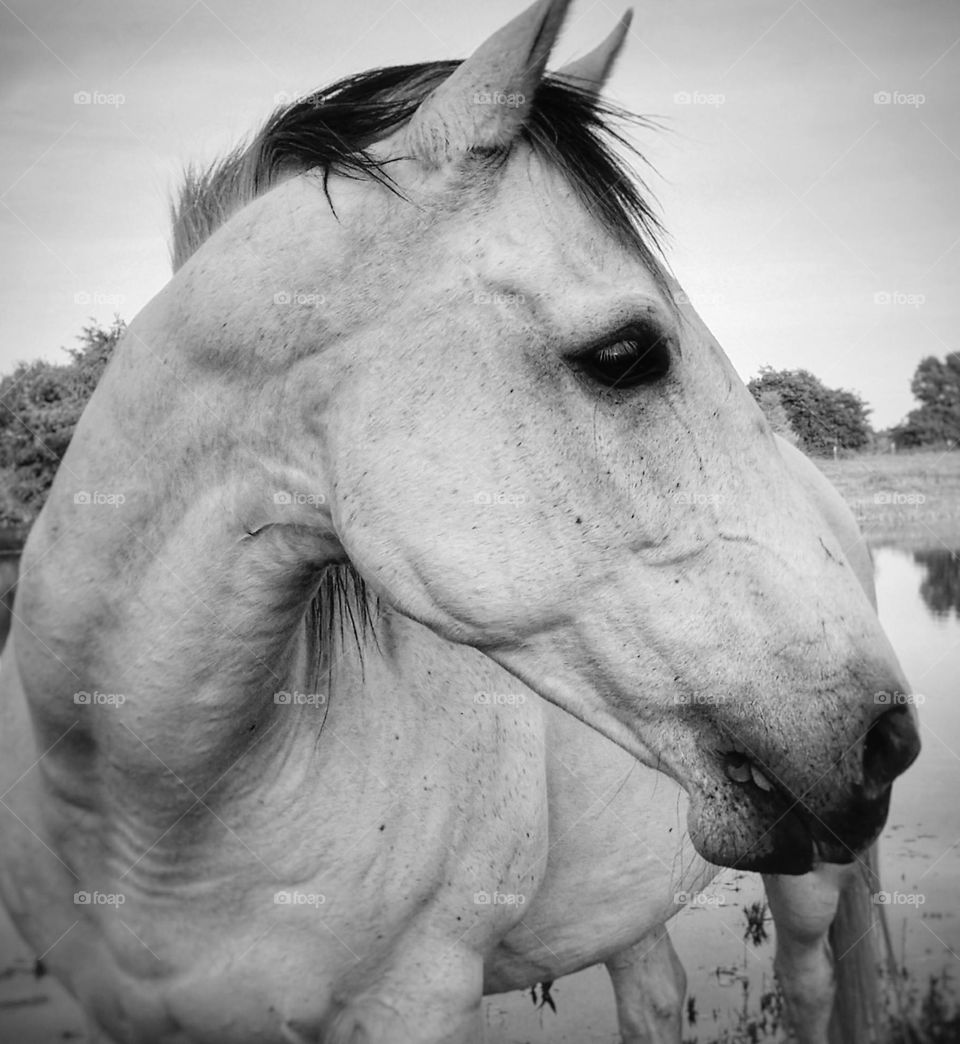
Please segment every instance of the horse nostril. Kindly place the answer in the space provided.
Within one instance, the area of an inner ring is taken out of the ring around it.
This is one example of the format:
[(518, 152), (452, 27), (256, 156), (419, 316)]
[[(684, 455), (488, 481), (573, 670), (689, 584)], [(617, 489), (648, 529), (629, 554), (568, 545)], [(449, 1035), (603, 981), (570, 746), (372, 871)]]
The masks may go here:
[(864, 783), (867, 788), (881, 789), (889, 784), (914, 761), (920, 750), (919, 736), (913, 719), (905, 706), (890, 708), (874, 721), (867, 734), (864, 746)]

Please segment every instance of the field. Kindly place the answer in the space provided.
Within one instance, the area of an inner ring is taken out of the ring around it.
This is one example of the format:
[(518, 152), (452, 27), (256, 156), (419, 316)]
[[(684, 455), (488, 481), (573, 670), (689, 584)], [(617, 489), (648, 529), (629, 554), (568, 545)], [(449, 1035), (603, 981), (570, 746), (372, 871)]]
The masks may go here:
[(960, 451), (927, 451), (911, 453), (864, 455), (841, 459), (819, 459), (815, 462), (837, 488), (854, 511), (861, 528), (871, 544), (897, 547), (910, 550), (942, 546), (952, 550), (960, 548)]

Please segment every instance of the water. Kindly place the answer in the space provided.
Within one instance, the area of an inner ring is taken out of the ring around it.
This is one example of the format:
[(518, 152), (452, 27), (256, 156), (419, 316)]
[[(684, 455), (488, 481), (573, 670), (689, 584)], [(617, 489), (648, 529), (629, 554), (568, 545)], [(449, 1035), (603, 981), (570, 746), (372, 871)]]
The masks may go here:
[(918, 700), (923, 750), (901, 785), (895, 785), (890, 816), (881, 851), (884, 889), (917, 896), (917, 905), (889, 906), (898, 956), (914, 975), (926, 975), (948, 966), (956, 983), (960, 981), (960, 918), (956, 912), (960, 887), (960, 623), (960, 555), (942, 547), (922, 552), (906, 552), (883, 549), (876, 554), (879, 612)]
[[(898, 900), (888, 905), (895, 957), (918, 980), (950, 968), (956, 995), (960, 981), (960, 917), (957, 912), (960, 873), (960, 557), (943, 546), (918, 552), (881, 548), (875, 551), (880, 617), (918, 698), (923, 742), (921, 757), (895, 789), (889, 821), (881, 842), (881, 871), (884, 889)], [(698, 1016), (696, 1025), (684, 1024), (684, 1038), (708, 1041), (733, 1022), (747, 981), (753, 1009), (761, 992), (772, 987), (772, 939), (758, 947), (744, 943), (745, 907), (764, 897), (758, 876), (727, 871), (709, 889), (724, 894), (723, 907), (687, 909), (671, 922), (671, 935), (688, 974), (689, 988)], [(485, 999), (486, 1044), (617, 1044), (613, 993), (604, 969), (599, 967), (562, 980), (552, 988), (559, 1012), (535, 1009), (528, 994), (513, 994)], [(57, 984), (32, 978), (32, 958), (0, 914), (0, 1044), (43, 1044), (58, 1039), (85, 1040), (76, 1010)]]

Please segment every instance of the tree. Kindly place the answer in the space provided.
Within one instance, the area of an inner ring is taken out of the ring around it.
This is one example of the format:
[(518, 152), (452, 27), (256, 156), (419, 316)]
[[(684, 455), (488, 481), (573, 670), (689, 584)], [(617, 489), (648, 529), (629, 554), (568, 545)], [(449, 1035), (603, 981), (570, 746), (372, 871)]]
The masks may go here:
[(960, 352), (950, 352), (943, 361), (931, 356), (924, 358), (918, 365), (911, 383), (911, 391), (921, 405), (909, 413), (905, 422), (892, 431), (897, 445), (906, 447), (936, 444), (960, 445)]
[(763, 388), (754, 396), (773, 431), (794, 446), (798, 445), (800, 440), (790, 421), (789, 416), (783, 405), (779, 392), (771, 388)]
[(71, 361), (60, 365), (42, 360), (18, 364), (13, 373), (0, 380), (0, 469), (3, 479), (0, 497), (0, 522), (9, 525), (31, 524), (41, 508), (80, 415), (102, 374), (125, 327), (124, 322), (117, 317), (109, 329), (93, 325), (85, 327), (78, 339), (81, 343), (78, 349), (67, 349)]
[(871, 430), (867, 417), (870, 410), (857, 394), (848, 390), (828, 388), (814, 375), (803, 369), (778, 371), (764, 366), (758, 375), (749, 382), (748, 388), (769, 417), (770, 405), (776, 400), (805, 451), (813, 454), (826, 455), (833, 452), (834, 447), (856, 450), (868, 445)]

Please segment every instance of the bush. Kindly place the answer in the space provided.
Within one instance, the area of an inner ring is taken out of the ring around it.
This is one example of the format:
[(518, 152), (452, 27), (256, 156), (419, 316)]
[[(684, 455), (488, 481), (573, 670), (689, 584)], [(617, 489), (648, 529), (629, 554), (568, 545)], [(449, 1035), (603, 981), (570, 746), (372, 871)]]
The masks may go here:
[(102, 374), (125, 327), (124, 322), (117, 317), (109, 329), (88, 325), (79, 337), (80, 348), (67, 350), (71, 361), (60, 365), (42, 360), (18, 364), (13, 373), (0, 380), (0, 525), (30, 525), (39, 512), (82, 412)]
[(775, 399), (789, 422), (789, 428), (799, 439), (801, 449), (813, 455), (831, 455), (837, 450), (860, 450), (869, 444), (871, 433), (867, 417), (869, 409), (856, 393), (841, 389), (830, 389), (812, 374), (803, 369), (778, 371), (765, 366), (748, 384), (748, 388), (770, 420), (770, 405)]

